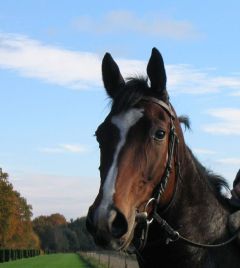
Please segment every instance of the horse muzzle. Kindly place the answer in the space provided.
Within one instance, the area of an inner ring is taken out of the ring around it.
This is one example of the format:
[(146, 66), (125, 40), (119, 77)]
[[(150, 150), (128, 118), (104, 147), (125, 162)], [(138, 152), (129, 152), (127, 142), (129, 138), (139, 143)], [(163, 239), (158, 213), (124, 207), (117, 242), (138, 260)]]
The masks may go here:
[(127, 220), (122, 212), (117, 208), (113, 205), (111, 205), (106, 208), (100, 208), (94, 209), (92, 205), (89, 209), (86, 221), (86, 225), (87, 229), (94, 239), (97, 245), (105, 248), (107, 247), (120, 248), (124, 242), (122, 238), (128, 231), (128, 224)]

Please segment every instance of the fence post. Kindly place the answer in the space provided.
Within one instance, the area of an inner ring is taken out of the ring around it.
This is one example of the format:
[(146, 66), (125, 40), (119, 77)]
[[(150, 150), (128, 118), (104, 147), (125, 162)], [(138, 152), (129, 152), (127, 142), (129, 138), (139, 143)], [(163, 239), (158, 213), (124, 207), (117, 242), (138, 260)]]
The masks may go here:
[(128, 268), (127, 265), (128, 267), (127, 262), (127, 257), (125, 253), (125, 268)]
[(108, 254), (108, 268), (110, 268), (110, 254)]

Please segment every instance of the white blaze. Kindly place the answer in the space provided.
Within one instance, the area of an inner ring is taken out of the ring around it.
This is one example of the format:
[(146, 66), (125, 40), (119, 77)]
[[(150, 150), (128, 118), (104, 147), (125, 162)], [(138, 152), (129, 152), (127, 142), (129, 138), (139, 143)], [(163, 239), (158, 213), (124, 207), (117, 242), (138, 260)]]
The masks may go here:
[(143, 115), (143, 109), (132, 108), (126, 112), (120, 114), (112, 117), (111, 122), (119, 129), (120, 135), (120, 139), (115, 151), (112, 164), (109, 170), (105, 181), (103, 187), (103, 197), (101, 203), (99, 207), (98, 216), (100, 218), (105, 217), (105, 214), (107, 211), (109, 204), (112, 204), (113, 198), (113, 196), (115, 192), (115, 184), (118, 172), (117, 161), (118, 163), (118, 157), (120, 152), (124, 145), (125, 144), (127, 135), (131, 127), (135, 125)]

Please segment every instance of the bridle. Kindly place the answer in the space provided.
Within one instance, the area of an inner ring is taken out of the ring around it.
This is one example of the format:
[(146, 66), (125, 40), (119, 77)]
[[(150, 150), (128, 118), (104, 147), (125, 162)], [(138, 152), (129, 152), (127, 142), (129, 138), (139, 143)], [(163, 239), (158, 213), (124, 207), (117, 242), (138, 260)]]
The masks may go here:
[[(175, 115), (172, 109), (170, 104), (156, 98), (152, 97), (145, 97), (140, 100), (143, 101), (154, 103), (158, 105), (165, 110), (168, 114), (170, 118), (170, 123), (169, 140), (168, 151), (165, 170), (161, 178), (160, 182), (155, 188), (153, 196), (148, 200), (144, 208), (144, 211), (137, 215), (137, 220), (142, 226), (141, 230), (140, 241), (138, 249), (141, 251), (146, 245), (147, 240), (148, 236), (149, 227), (155, 218), (160, 216), (157, 211), (160, 200), (166, 189), (172, 169), (172, 163), (174, 162), (176, 167), (178, 171), (178, 177), (181, 176), (180, 171), (180, 164), (178, 154), (178, 137), (176, 132), (174, 123)], [(173, 196), (168, 206), (163, 210), (166, 211), (170, 207), (173, 202), (175, 195), (175, 190)], [(148, 210), (150, 206), (152, 207), (151, 212), (151, 216), (149, 217)], [(171, 240), (175, 240), (175, 234), (171, 233)], [(176, 185), (175, 188), (176, 191)]]
[[(178, 147), (179, 141), (174, 123), (175, 115), (171, 107), (170, 101), (167, 105), (167, 103), (163, 101), (156, 98), (150, 97), (145, 97), (140, 100), (154, 103), (158, 105), (164, 109), (168, 114), (170, 118), (170, 126), (169, 139), (168, 152), (165, 170), (159, 184), (155, 188), (153, 195), (147, 202), (145, 206), (144, 211), (137, 214), (136, 217), (137, 223), (141, 225), (138, 245), (137, 252), (142, 251), (145, 247), (147, 242), (149, 229), (150, 226), (154, 220), (158, 223), (160, 228), (164, 231), (167, 237), (166, 244), (180, 240), (192, 246), (203, 248), (216, 248), (221, 247), (227, 245), (236, 239), (238, 235), (239, 230), (230, 238), (228, 240), (218, 244), (205, 244), (192, 241), (188, 239), (183, 236), (176, 230), (169, 225), (161, 216), (162, 215), (169, 209), (174, 201), (177, 190), (178, 181), (182, 179), (181, 172), (181, 167), (179, 159)], [(176, 178), (175, 189), (172, 197), (170, 202), (164, 210), (159, 213), (159, 202), (167, 187), (171, 171), (173, 167), (171, 163), (174, 163), (176, 172)], [(160, 241), (155, 241), (146, 246), (150, 246), (160, 243)], [(150, 215), (148, 212), (150, 205), (152, 209)]]

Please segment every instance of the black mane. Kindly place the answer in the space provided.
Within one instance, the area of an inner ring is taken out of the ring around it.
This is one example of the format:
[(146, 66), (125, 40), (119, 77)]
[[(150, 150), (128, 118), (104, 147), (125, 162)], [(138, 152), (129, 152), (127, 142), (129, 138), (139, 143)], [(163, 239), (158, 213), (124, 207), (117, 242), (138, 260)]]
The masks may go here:
[(185, 128), (185, 130), (188, 129), (186, 130), (191, 130), (191, 125), (190, 120), (188, 116), (183, 115), (178, 117), (179, 122), (183, 124)]
[(203, 166), (189, 148), (188, 149), (188, 150), (194, 163), (198, 171), (198, 172), (203, 179), (205, 178), (209, 186), (214, 193), (216, 197), (217, 197), (219, 201), (225, 202), (226, 200), (227, 199), (225, 195), (222, 191), (224, 189), (228, 191), (230, 191), (229, 186), (225, 179), (222, 176), (215, 174), (210, 170)]

